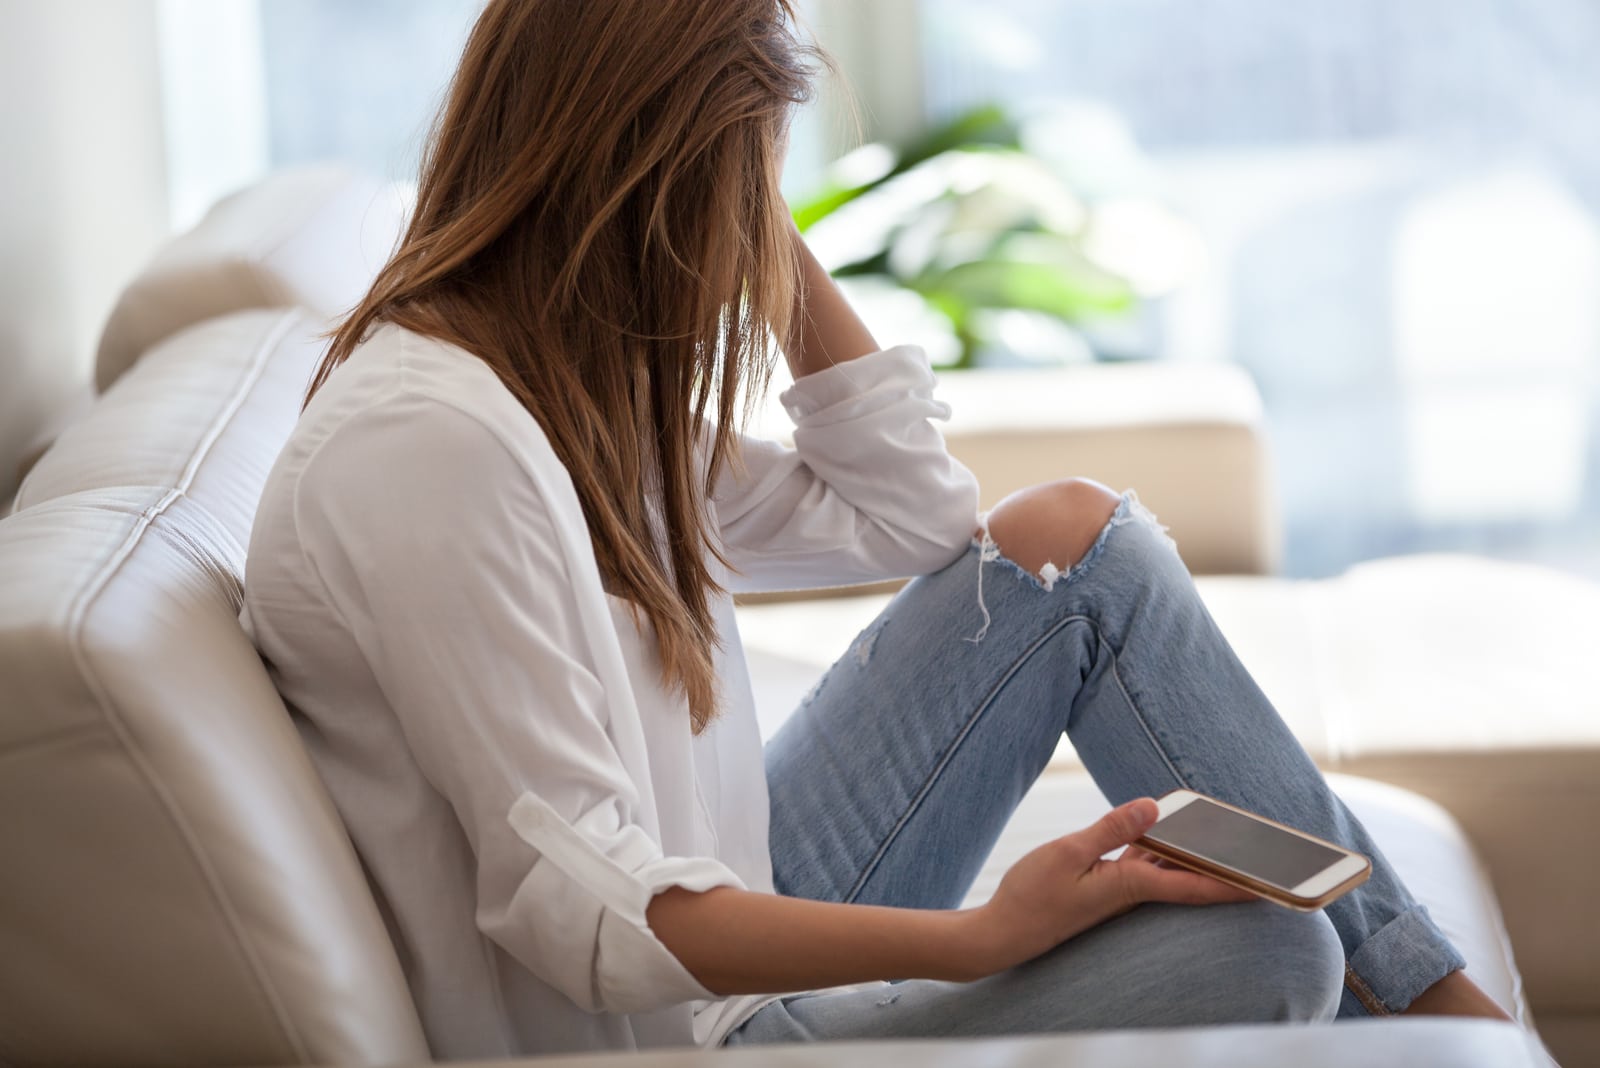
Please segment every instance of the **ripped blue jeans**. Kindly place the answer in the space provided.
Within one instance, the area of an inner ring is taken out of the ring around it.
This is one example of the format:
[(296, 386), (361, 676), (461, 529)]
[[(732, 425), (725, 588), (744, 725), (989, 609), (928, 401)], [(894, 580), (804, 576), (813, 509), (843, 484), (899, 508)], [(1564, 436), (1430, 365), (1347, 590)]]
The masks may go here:
[(794, 995), (764, 1007), (725, 1039), (728, 1044), (884, 1037), (972, 1036), (1396, 1013), (1463, 961), (1342, 804), (1232, 652), (1202, 604), (1169, 539), (1129, 493), (1083, 559), (1067, 572), (1033, 576), (1000, 555), (986, 538), (945, 569), (906, 586), (766, 747), (771, 811), (770, 849), (779, 893), (820, 900), (943, 909), (959, 905), (1018, 802), (1044, 768), (1064, 731), (1099, 788), (1113, 805), (1185, 786), (1333, 840), (1373, 858), (1370, 881), (1317, 913), (1300, 914), (1262, 902), (1196, 907), (1148, 904), (1098, 926), (1023, 966), (968, 984), (912, 979), (885, 987)]

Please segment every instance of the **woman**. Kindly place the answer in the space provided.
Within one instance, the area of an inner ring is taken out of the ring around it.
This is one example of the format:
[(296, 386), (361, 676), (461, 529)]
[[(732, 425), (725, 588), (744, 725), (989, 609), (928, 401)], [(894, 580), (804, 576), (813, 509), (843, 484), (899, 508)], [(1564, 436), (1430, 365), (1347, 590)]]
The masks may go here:
[[(491, 0), (474, 30), (425, 160), (414, 220), (369, 293), (337, 330), (302, 417), (268, 481), (250, 547), (245, 616), (360, 852), (437, 1057), (454, 1058), (677, 1044), (1038, 1031), (1418, 1010), (1497, 1011), (1459, 972), (1463, 961), (1406, 893), (1229, 652), (1161, 531), (1132, 501), (1075, 479), (1012, 496), (977, 529), (974, 479), (948, 456), (929, 420), (946, 415), (919, 350), (879, 348), (791, 228), (777, 185), (789, 114), (807, 95), (810, 53), (794, 38), (788, 0)], [(1185, 785), (1333, 838), (1376, 858), (1372, 879), (1322, 914), (1294, 915), (1135, 852), (1101, 860), (1152, 824), (1154, 794)], [(763, 752), (727, 592), (918, 575)], [(956, 910), (994, 838), (1065, 730), (1116, 809), (1094, 826), (1042, 846), (1012, 868), (987, 906)], [(793, 372), (794, 451), (738, 435), (739, 387), (765, 384), (775, 337)]]

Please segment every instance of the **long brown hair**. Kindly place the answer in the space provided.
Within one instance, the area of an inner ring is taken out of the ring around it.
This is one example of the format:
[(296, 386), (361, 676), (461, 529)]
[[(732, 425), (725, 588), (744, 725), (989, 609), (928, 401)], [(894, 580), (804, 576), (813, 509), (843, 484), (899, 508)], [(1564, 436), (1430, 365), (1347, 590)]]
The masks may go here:
[(717, 474), (736, 456), (740, 384), (758, 395), (772, 369), (776, 344), (791, 339), (798, 270), (777, 178), (790, 114), (808, 95), (818, 51), (797, 39), (790, 0), (491, 0), (477, 21), (423, 157), (416, 210), (397, 250), (364, 298), (336, 330), (308, 391), (307, 402), (379, 322), (390, 322), (459, 346), (486, 362), (540, 425), (572, 478), (607, 588), (642, 612), (654, 629), (664, 683), (684, 692), (696, 734), (716, 715), (714, 594), (707, 554), (722, 556), (709, 525), (708, 498)]

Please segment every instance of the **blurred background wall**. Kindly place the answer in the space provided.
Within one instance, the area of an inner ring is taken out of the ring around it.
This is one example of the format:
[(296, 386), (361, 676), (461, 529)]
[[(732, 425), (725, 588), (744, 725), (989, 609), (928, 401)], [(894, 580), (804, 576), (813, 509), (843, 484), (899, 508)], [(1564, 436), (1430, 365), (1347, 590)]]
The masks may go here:
[(0, 309), (0, 502), (15, 490), (17, 463), (31, 444), (85, 400), (97, 330), (118, 290), (165, 236), (168, 228), (167, 176), (154, 0), (87, 0), (83, 2), (0, 1)]

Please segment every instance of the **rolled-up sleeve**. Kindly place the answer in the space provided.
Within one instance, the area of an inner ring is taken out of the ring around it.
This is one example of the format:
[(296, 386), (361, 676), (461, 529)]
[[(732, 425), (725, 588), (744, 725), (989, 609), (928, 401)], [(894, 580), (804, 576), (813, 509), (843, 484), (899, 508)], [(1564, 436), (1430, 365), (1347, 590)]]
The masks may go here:
[(640, 793), (606, 730), (613, 708), (587, 654), (566, 561), (538, 485), (488, 427), (443, 402), (401, 394), (341, 425), (305, 467), (294, 512), (302, 546), (393, 711), (422, 774), (455, 811), (476, 860), (477, 927), (525, 967), (586, 1011), (629, 1013), (712, 996), (652, 933), (644, 915), (652, 896), (671, 885), (697, 890), (741, 883), (734, 873), (711, 857), (669, 857), (639, 820)]
[(742, 470), (721, 477), (713, 498), (724, 549), (737, 572), (732, 581), (735, 590), (758, 590), (850, 583), (924, 574), (950, 563), (966, 548), (975, 526), (978, 497), (977, 479), (950, 455), (933, 421), (949, 418), (949, 407), (934, 397), (935, 380), (922, 349), (900, 345), (801, 378), (780, 397), (795, 426), (793, 449), (753, 437), (741, 440)]

